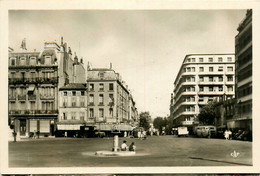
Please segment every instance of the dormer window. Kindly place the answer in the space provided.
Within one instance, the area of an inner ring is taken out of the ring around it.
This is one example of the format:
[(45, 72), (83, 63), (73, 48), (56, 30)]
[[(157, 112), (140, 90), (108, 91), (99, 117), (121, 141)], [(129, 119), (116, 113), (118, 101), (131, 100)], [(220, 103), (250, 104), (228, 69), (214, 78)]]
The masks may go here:
[(25, 65), (26, 63), (26, 58), (25, 57), (21, 57), (20, 60), (20, 65)]
[(30, 57), (30, 65), (36, 65), (36, 57)]
[(104, 77), (104, 72), (99, 72), (99, 76), (102, 80)]
[(11, 66), (15, 66), (16, 64), (16, 58), (11, 58), (11, 64), (10, 62)]
[(51, 56), (45, 56), (45, 65), (51, 65)]

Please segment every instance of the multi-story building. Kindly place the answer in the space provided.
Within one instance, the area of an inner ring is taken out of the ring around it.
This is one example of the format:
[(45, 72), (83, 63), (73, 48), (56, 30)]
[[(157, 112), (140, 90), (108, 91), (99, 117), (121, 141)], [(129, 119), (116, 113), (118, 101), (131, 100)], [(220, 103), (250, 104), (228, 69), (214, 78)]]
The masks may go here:
[(239, 32), (235, 38), (235, 47), (236, 51), (235, 56), (235, 67), (236, 76), (235, 81), (236, 83), (235, 90), (237, 102), (237, 112), (236, 116), (232, 119), (228, 121), (228, 126), (231, 128), (242, 128), (252, 130), (252, 10), (248, 10), (245, 18), (241, 22), (236, 30)]
[(213, 101), (214, 99), (221, 100), (224, 98), (227, 99), (231, 99), (234, 95), (234, 84), (235, 80), (234, 75), (235, 60), (233, 54), (192, 54), (186, 56), (179, 71), (174, 83), (174, 96), (172, 94), (170, 111), (174, 126), (188, 126), (191, 130), (193, 123), (197, 121), (196, 118), (199, 113), (201, 108), (206, 105), (209, 101)]
[(63, 134), (61, 135), (67, 136), (71, 136), (84, 135), (84, 133), (82, 133), (82, 127), (83, 129), (86, 124), (87, 110), (87, 91), (86, 84), (78, 83), (71, 83), (69, 84), (64, 86), (59, 89), (59, 98), (60, 96), (59, 103), (59, 119), (57, 123), (57, 127), (59, 132)]
[(58, 118), (58, 94), (59, 88), (69, 83), (71, 75), (73, 75), (73, 70), (68, 68), (73, 68), (71, 56), (72, 58), (71, 50), (67, 48), (67, 44), (61, 41), (61, 46), (55, 42), (44, 42), (44, 49), (40, 52), (35, 51), (31, 52), (27, 51), (25, 47), (25, 40), (22, 44), (22, 52), (16, 52), (10, 49), (9, 50), (9, 121), (11, 126), (13, 126), (18, 136), (28, 136), (38, 130), (41, 136), (47, 136), (54, 135), (56, 128), (56, 122)]
[[(120, 75), (111, 68), (110, 69), (104, 68), (96, 68), (90, 69), (89, 67), (87, 76), (88, 98), (88, 117), (87, 121), (95, 121), (96, 129), (107, 133), (111, 132), (112, 128), (116, 124), (121, 131), (129, 131), (132, 129), (130, 123), (136, 121), (136, 109), (133, 102), (130, 108), (131, 95), (129, 92), (128, 88), (122, 80)], [(130, 109), (134, 110), (134, 114), (130, 115)]]

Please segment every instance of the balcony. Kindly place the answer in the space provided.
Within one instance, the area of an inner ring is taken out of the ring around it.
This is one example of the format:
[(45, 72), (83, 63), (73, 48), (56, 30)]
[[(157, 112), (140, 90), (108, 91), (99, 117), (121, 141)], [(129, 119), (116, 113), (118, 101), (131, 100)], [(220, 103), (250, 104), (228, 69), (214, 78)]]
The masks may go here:
[(91, 106), (94, 106), (94, 102), (91, 102), (87, 105)]
[(9, 101), (15, 101), (16, 99), (16, 95), (9, 95)]
[(40, 95), (40, 99), (43, 100), (54, 100), (55, 98), (54, 94), (53, 96), (47, 95)]
[(47, 114), (58, 114), (58, 110), (9, 110), (9, 114), (12, 115), (37, 115), (42, 114), (40, 115)]
[(23, 84), (28, 83), (26, 84), (33, 83), (58, 83), (58, 77), (46, 78), (39, 77), (35, 78), (9, 78), (9, 84)]
[(27, 100), (26, 99), (26, 95), (18, 95), (18, 100), (23, 101)]
[(58, 77), (46, 78), (44, 78), (40, 77), (42, 78), (37, 78), (37, 83), (58, 83)]
[(36, 98), (36, 95), (28, 95), (28, 100), (34, 100), (35, 102)]

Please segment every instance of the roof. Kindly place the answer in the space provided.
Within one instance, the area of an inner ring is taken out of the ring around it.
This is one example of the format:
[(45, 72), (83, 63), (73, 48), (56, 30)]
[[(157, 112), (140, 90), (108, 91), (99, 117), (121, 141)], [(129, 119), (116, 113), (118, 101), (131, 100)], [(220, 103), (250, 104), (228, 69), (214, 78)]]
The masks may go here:
[(86, 84), (82, 83), (71, 83), (69, 84), (68, 84), (60, 88), (59, 90), (86, 90)]
[[(92, 80), (118, 80), (118, 75), (114, 70), (105, 68), (96, 68), (94, 69), (88, 70), (87, 80), (89, 81)], [(103, 73), (102, 75), (99, 73)]]

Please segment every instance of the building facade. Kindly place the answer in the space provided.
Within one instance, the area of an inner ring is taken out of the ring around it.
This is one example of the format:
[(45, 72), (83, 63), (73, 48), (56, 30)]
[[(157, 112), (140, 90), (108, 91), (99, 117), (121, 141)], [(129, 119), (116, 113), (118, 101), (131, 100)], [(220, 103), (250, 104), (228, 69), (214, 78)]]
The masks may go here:
[(9, 49), (9, 126), (14, 127), (14, 131), (17, 133), (17, 137), (28, 137), (36, 131), (40, 133), (40, 136), (53, 136), (56, 129), (56, 123), (58, 119), (58, 103), (59, 95), (58, 97), (59, 88), (69, 83), (70, 81), (70, 77), (73, 77), (73, 67), (73, 63), (71, 51), (67, 48), (67, 44), (63, 42), (63, 38), (60, 45), (55, 42), (44, 42), (44, 49), (40, 52), (35, 51), (31, 52), (27, 51), (24, 40), (22, 43), (22, 51), (18, 52)]
[(57, 128), (60, 133), (64, 136), (72, 137), (74, 136), (83, 135), (85, 134), (81, 133), (81, 128), (85, 126), (86, 125), (87, 109), (87, 91), (86, 84), (78, 83), (71, 83), (69, 84), (64, 86), (59, 89), (59, 98), (60, 96), (59, 103), (59, 119), (57, 123)]
[(236, 52), (235, 56), (236, 74), (236, 79), (235, 77), (236, 85), (235, 90), (237, 102), (237, 113), (233, 119), (228, 120), (228, 126), (231, 128), (242, 128), (252, 130), (252, 10), (247, 10), (246, 17), (242, 20), (237, 29), (238, 33), (235, 39), (235, 48)]
[(179, 71), (174, 83), (174, 94), (171, 95), (170, 115), (173, 120), (174, 127), (183, 126), (188, 126), (191, 132), (192, 126), (198, 121), (197, 117), (199, 113), (201, 108), (206, 105), (210, 101), (217, 100), (230, 99), (234, 97), (235, 69), (235, 63), (234, 54), (192, 54), (186, 56)]
[(115, 72), (112, 68), (108, 69), (104, 68), (95, 68), (93, 69), (88, 69), (87, 81), (88, 93), (88, 114), (87, 121), (95, 123), (97, 130), (102, 131), (108, 133), (113, 129), (113, 125), (117, 124), (118, 128), (122, 131), (128, 131), (132, 130), (132, 125), (137, 118), (135, 104), (133, 100), (131, 100), (131, 95), (128, 89), (128, 87), (121, 78), (119, 74)]

